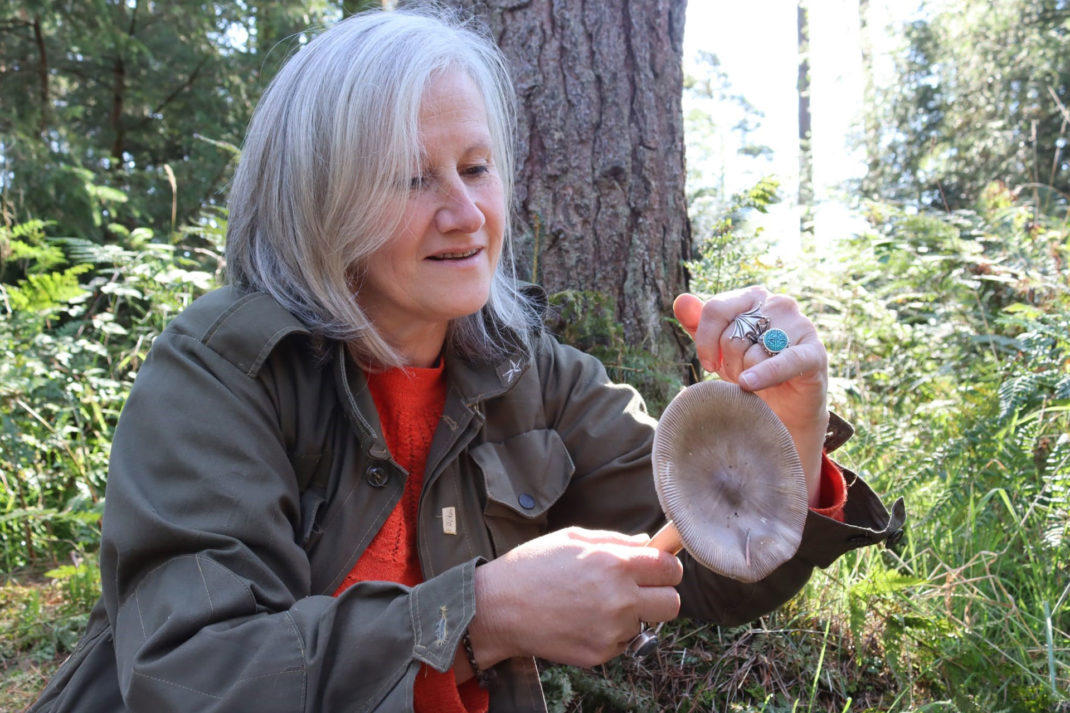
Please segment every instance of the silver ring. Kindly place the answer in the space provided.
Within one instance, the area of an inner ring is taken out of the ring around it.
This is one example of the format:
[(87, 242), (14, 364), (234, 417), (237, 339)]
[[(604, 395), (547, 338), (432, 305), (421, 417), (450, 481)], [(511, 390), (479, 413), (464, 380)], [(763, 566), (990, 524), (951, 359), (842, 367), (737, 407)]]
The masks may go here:
[(642, 660), (648, 657), (657, 648), (658, 640), (657, 634), (644, 627), (637, 635), (630, 640), (624, 652), (630, 657), (637, 660)]
[(762, 334), (769, 328), (770, 321), (761, 311), (762, 304), (759, 305), (746, 312), (737, 315), (733, 320), (733, 332), (730, 338), (736, 340), (748, 339), (753, 343), (757, 343)]
[(790, 339), (785, 331), (778, 328), (769, 328), (762, 332), (758, 341), (761, 345), (764, 351), (770, 356), (774, 356), (786, 350), (790, 345)]

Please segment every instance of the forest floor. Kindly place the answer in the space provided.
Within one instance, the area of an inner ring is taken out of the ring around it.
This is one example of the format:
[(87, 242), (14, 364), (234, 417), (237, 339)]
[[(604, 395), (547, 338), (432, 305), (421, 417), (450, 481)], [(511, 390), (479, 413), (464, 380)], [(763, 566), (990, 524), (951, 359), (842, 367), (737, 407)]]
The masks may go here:
[[(821, 622), (802, 613), (803, 601), (797, 600), (771, 616), (743, 627), (723, 628), (682, 619), (662, 627), (657, 655), (640, 664), (621, 656), (603, 666), (585, 670), (553, 665), (542, 665), (542, 677), (551, 713), (653, 711), (843, 711), (844, 693), (851, 692), (852, 710), (886, 710), (897, 687), (876, 640), (868, 640), (861, 656), (848, 641), (844, 622)], [(24, 711), (35, 699), (78, 640), (87, 620), (87, 613), (71, 607), (66, 579), (51, 578), (40, 572), (7, 573), (0, 582), (0, 712)]]
[(0, 586), (0, 711), (11, 713), (24, 710), (35, 700), (49, 679), (69, 653), (70, 648), (80, 635), (88, 618), (87, 614), (72, 613), (62, 583), (34, 571), (0, 575)]

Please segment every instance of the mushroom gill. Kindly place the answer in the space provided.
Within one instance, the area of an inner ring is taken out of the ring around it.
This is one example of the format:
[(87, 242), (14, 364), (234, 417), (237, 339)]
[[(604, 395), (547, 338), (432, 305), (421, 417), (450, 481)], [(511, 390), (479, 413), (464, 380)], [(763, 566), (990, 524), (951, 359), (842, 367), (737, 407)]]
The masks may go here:
[[(807, 512), (806, 479), (796, 450), (786, 427), (759, 397), (725, 381), (707, 381), (688, 387), (675, 397), (662, 416), (656, 430), (652, 457), (656, 490), (664, 512), (679, 532), (679, 540), (697, 562), (721, 574), (747, 583), (761, 580), (794, 555), (800, 543)], [(679, 544), (661, 545), (668, 538), (660, 532), (650, 543), (670, 551), (679, 549)]]

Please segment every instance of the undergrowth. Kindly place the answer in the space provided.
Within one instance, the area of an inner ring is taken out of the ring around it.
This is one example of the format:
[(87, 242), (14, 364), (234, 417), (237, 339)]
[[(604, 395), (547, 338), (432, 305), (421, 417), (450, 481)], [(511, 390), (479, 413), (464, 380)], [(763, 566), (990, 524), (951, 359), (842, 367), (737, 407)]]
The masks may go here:
[[(907, 499), (908, 534), (894, 549), (872, 548), (847, 554), (811, 580), (804, 593), (776, 612), (746, 626), (728, 629), (682, 619), (661, 628), (658, 655), (642, 665), (619, 658), (594, 671), (544, 665), (543, 680), (554, 711), (1009, 711), (1066, 711), (1070, 685), (1070, 286), (1066, 269), (1070, 239), (1064, 204), (1046, 215), (996, 185), (969, 212), (925, 213), (899, 206), (872, 205), (870, 232), (790, 266), (763, 263), (739, 216), (773, 198), (769, 186), (740, 197), (726, 219), (708, 225), (709, 240), (691, 266), (696, 290), (713, 291), (758, 281), (798, 297), (826, 341), (831, 362), (830, 406), (857, 426), (856, 436), (835, 455), (890, 500)], [(134, 230), (100, 246), (49, 237), (46, 223), (11, 223), (1, 229), (0, 442), (3, 464), (0, 498), (0, 709), (19, 710), (79, 635), (99, 584), (91, 577), (111, 430), (137, 367), (163, 324), (217, 279), (221, 228), (219, 219), (165, 241)], [(563, 336), (599, 354), (617, 379), (657, 379), (656, 370), (620, 340), (598, 296), (575, 291), (554, 298)]]
[(118, 224), (108, 225), (110, 240), (104, 244), (50, 235), (47, 221), (15, 222), (6, 215), (0, 225), (0, 693), (0, 710), (22, 710), (34, 697), (57, 665), (72, 649), (84, 629), (91, 607), (99, 595), (99, 572), (95, 561), (112, 432), (137, 369), (165, 323), (217, 280), (223, 223), (206, 215), (199, 226), (162, 241), (146, 229), (130, 231)]
[(74, 552), (70, 562), (41, 574), (25, 571), (0, 576), (0, 692), (0, 709), (14, 711), (22, 709), (31, 703), (61, 662), (75, 646), (87, 626), (90, 611), (100, 594), (100, 575), (95, 555), (84, 556)]
[[(657, 659), (640, 666), (620, 658), (593, 672), (546, 666), (543, 678), (556, 711), (941, 711), (1026, 713), (1070, 710), (1070, 318), (1070, 231), (1064, 205), (1047, 217), (995, 184), (970, 212), (926, 213), (889, 205), (870, 206), (871, 231), (791, 266), (764, 265), (740, 249), (735, 256), (740, 281), (710, 251), (748, 238), (740, 221), (720, 221), (694, 269), (716, 268), (705, 283), (724, 290), (753, 278), (797, 297), (817, 325), (830, 353), (830, 405), (858, 429), (854, 438), (834, 455), (843, 465), (863, 475), (887, 502), (902, 495), (907, 501), (907, 536), (894, 548), (853, 551), (813, 577), (803, 594), (781, 609), (747, 627), (726, 629), (683, 620), (663, 628)], [(753, 193), (736, 203), (745, 208)]]

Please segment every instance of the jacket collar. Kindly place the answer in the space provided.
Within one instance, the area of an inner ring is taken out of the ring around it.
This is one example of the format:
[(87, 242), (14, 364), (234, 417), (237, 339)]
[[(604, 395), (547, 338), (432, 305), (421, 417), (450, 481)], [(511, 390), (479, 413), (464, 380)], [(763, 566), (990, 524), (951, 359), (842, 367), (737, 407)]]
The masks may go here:
[(507, 356), (490, 362), (476, 362), (451, 354), (446, 354), (446, 375), (451, 388), (455, 389), (466, 406), (473, 409), (477, 403), (499, 396), (510, 390), (521, 378), (531, 366), (531, 357), (519, 350), (515, 350)]
[(249, 377), (256, 377), (269, 356), (282, 341), (293, 334), (314, 339), (308, 327), (266, 293), (244, 289), (234, 286), (225, 286), (200, 298), (197, 302), (200, 310), (216, 310), (216, 316), (198, 337), (208, 347), (239, 368)]
[[(516, 385), (531, 366), (532, 357), (518, 349), (505, 357), (489, 362), (477, 362), (452, 354), (446, 354), (447, 411), (451, 410), (450, 402), (458, 403), (478, 419), (483, 420), (481, 402), (504, 394)], [(352, 361), (344, 344), (338, 341), (331, 352), (331, 369), (334, 373), (338, 392), (342, 398), (350, 420), (362, 434), (373, 442), (372, 450), (379, 444), (383, 455), (387, 453), (385, 443), (381, 443), (377, 413), (368, 391), (364, 371)], [(461, 413), (455, 413), (451, 417), (457, 420)]]

